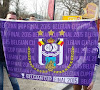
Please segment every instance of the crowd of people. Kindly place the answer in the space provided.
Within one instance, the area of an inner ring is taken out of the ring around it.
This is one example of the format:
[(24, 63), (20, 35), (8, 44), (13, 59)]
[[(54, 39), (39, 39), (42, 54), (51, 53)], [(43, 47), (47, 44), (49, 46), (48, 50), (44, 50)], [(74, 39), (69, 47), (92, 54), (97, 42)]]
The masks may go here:
[[(24, 20), (31, 21), (35, 21), (36, 19), (36, 17), (35, 16), (31, 14), (29, 17), (30, 18), (25, 18), (19, 17), (17, 18), (16, 13), (12, 11), (10, 11), (7, 15), (6, 19), (14, 20)], [(13, 14), (14, 14), (14, 16), (10, 16)], [(16, 19), (15, 19), (15, 18), (16, 18)]]
[[(3, 90), (3, 78), (4, 76), (3, 71), (3, 67), (5, 67), (8, 74), (8, 76), (12, 85), (13, 89), (14, 90), (20, 90), (20, 88), (18, 83), (16, 79), (17, 78), (11, 77), (10, 76), (10, 75), (7, 69), (6, 62), (5, 63), (5, 58), (3, 48), (1, 34), (0, 35), (0, 90)], [(6, 17), (7, 20), (17, 20), (17, 18), (16, 13), (11, 11), (10, 13), (9, 11)], [(89, 86), (83, 86), (83, 89), (86, 90), (92, 90), (94, 82), (95, 82), (96, 72), (96, 70), (94, 70), (94, 74), (93, 79)], [(81, 90), (82, 89), (82, 85), (73, 85), (73, 89), (76, 90)], [(33, 21), (36, 20), (34, 15), (31, 15), (29, 19), (29, 21)], [(97, 54), (97, 59), (98, 57), (97, 62), (95, 66), (97, 67), (99, 64), (100, 53), (98, 56)], [(21, 17), (20, 20), (22, 20)], [(98, 51), (99, 53), (99, 50)]]

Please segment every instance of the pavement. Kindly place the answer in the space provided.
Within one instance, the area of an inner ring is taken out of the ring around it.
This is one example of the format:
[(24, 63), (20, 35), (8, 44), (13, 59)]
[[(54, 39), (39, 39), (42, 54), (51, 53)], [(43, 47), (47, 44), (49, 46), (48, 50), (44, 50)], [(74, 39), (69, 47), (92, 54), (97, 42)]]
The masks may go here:
[(93, 90), (100, 90), (100, 64), (97, 70), (96, 79), (96, 80), (94, 84)]
[[(48, 82), (43, 81), (31, 80), (21, 79), (19, 78), (17, 79), (20, 86), (20, 90), (73, 90), (73, 89), (72, 85), (60, 83)], [(13, 90), (11, 84), (9, 80), (5, 69), (4, 70), (4, 90)], [(96, 80), (94, 84), (93, 90), (100, 90), (100, 65), (97, 71), (96, 78)]]
[[(58, 83), (51, 82), (41, 81), (33, 80), (23, 79), (17, 78), (20, 88), (20, 90), (61, 90), (65, 87), (69, 85), (70, 84)], [(5, 69), (4, 70), (4, 90), (13, 90), (12, 87), (11, 83), (10, 82)]]

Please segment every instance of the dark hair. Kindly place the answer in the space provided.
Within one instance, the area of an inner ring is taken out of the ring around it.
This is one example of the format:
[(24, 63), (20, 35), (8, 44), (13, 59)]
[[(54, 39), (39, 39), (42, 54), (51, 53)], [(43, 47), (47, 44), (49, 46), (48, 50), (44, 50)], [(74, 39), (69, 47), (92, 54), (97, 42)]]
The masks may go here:
[(10, 11), (6, 14), (9, 14), (16, 15), (16, 13), (12, 11)]
[(30, 17), (36, 17), (34, 15), (30, 15)]

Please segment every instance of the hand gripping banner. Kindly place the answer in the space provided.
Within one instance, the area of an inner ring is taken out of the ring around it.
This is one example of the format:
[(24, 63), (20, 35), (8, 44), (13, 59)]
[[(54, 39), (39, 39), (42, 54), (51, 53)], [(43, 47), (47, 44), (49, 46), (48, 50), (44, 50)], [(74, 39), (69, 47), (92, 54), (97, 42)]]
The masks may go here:
[(91, 81), (93, 76), (94, 68), (97, 56), (97, 52), (98, 36), (97, 29), (95, 21), (76, 21), (54, 22), (50, 21), (46, 22), (37, 22), (11, 21), (7, 21), (1, 20), (0, 22), (0, 26), (4, 51), (5, 56), (8, 70), (10, 74), (12, 77), (28, 79), (46, 81), (64, 83), (74, 84), (85, 85), (89, 85)]

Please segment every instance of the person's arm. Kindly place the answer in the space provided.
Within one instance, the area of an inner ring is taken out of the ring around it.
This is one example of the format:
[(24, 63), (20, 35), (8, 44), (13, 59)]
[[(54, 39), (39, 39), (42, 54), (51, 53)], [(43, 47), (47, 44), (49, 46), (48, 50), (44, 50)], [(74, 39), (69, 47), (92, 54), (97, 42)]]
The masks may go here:
[(96, 79), (96, 72), (99, 65), (97, 64), (95, 64), (94, 72), (92, 81), (87, 88), (89, 90), (91, 90), (93, 87), (94, 83)]
[(94, 84), (93, 80), (87, 88), (87, 90), (92, 90)]
[(100, 43), (98, 43), (97, 54), (97, 58), (94, 70), (93, 78), (92, 81), (87, 88), (89, 90), (91, 90), (93, 87), (94, 83), (96, 79), (96, 72), (98, 68), (100, 60)]

